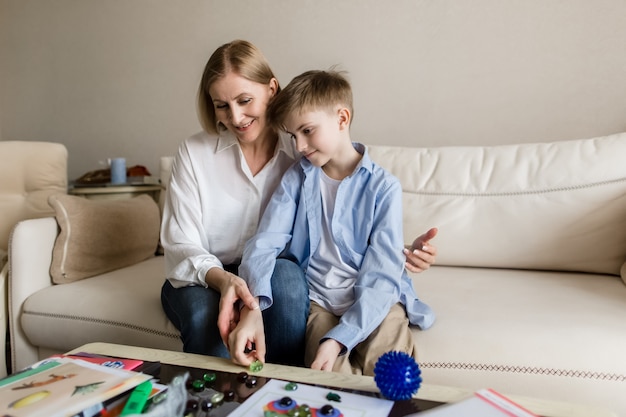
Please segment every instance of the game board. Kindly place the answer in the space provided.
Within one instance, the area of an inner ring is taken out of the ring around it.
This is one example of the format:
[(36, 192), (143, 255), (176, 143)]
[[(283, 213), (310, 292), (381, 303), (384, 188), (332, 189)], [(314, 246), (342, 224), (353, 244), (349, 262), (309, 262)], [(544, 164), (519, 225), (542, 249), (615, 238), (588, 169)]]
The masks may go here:
[[(276, 403), (286, 396), (298, 405), (307, 404), (312, 410), (312, 416), (347, 417), (373, 417), (388, 416), (393, 406), (393, 401), (341, 391), (335, 391), (331, 388), (325, 388), (303, 384), (297, 384), (297, 390), (289, 391), (285, 388), (290, 381), (272, 379), (231, 412), (230, 417), (265, 417), (265, 411), (271, 410), (276, 411), (279, 416), (283, 414), (280, 407), (275, 407)], [(331, 414), (323, 414), (319, 411), (326, 406), (331, 406), (335, 411)], [(339, 401), (328, 399), (338, 397)]]
[[(175, 377), (190, 373), (186, 384), (188, 407), (185, 416), (201, 417), (252, 416), (265, 417), (263, 408), (273, 401), (279, 400), (286, 396), (290, 397), (298, 404), (306, 404), (313, 408), (320, 408), (329, 403), (345, 417), (360, 416), (364, 417), (375, 416), (401, 417), (436, 407), (442, 403), (414, 398), (409, 400), (393, 401), (381, 400), (380, 394), (347, 389), (337, 389), (320, 386), (312, 386), (297, 382), (298, 389), (294, 392), (286, 390), (285, 385), (292, 381), (276, 381), (249, 371), (243, 371), (238, 374), (207, 369), (188, 367), (156, 362), (145, 362), (139, 370), (154, 376), (162, 384), (169, 384)], [(341, 402), (336, 402), (325, 398), (331, 391), (341, 397)], [(257, 392), (270, 393), (263, 401), (253, 397)], [(252, 407), (247, 405), (249, 401), (258, 402)], [(308, 401), (310, 395), (314, 396), (315, 402)], [(377, 406), (369, 406), (371, 401)], [(264, 389), (271, 382), (270, 388)]]

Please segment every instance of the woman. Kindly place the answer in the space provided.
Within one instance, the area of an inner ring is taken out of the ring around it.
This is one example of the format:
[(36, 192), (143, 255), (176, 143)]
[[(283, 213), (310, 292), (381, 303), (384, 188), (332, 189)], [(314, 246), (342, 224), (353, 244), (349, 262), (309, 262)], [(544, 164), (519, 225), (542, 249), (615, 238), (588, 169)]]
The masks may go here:
[[(258, 308), (244, 281), (236, 275), (245, 242), (255, 233), (259, 219), (283, 173), (299, 157), (289, 136), (274, 131), (266, 123), (267, 104), (281, 88), (263, 54), (249, 42), (239, 40), (221, 46), (210, 57), (205, 67), (198, 94), (198, 113), (204, 130), (184, 141), (180, 146), (174, 162), (163, 214), (161, 241), (165, 251), (166, 279), (162, 289), (162, 305), (168, 317), (180, 331), (185, 351), (223, 357), (229, 357), (227, 345), (228, 333), (237, 326), (241, 302), (252, 309)], [(270, 280), (274, 303), (263, 311), (266, 335), (256, 348), (267, 351), (266, 362), (303, 366), (304, 338), (309, 307), (307, 283), (301, 269), (288, 259), (280, 259)], [(405, 251), (408, 269), (417, 272), (428, 268), (435, 260), (436, 248), (427, 242), (436, 235), (436, 228), (415, 239), (413, 252)]]

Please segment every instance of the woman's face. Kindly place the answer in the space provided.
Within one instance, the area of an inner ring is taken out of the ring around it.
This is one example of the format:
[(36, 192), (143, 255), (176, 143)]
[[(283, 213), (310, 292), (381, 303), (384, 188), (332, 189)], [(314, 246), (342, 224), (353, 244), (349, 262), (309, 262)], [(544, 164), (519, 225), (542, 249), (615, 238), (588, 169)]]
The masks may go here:
[(223, 124), (229, 130), (234, 133), (240, 141), (250, 143), (258, 139), (267, 127), (266, 112), (269, 101), (276, 92), (278, 85), (277, 80), (272, 79), (269, 84), (261, 84), (249, 80), (231, 71), (224, 76), (216, 80), (209, 88), (209, 93), (212, 98), (217, 120)]

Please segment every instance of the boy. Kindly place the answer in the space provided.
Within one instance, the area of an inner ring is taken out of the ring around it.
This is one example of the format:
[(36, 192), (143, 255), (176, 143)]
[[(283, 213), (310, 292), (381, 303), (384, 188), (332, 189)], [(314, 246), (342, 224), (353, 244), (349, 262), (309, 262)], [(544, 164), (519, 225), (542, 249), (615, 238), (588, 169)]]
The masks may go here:
[[(314, 369), (373, 375), (373, 368), (380, 355), (391, 350), (399, 350), (415, 356), (416, 352), (409, 324), (425, 329), (432, 325), (435, 316), (429, 307), (417, 299), (410, 279), (404, 269), (402, 222), (402, 191), (398, 180), (369, 159), (365, 146), (351, 141), (350, 126), (353, 112), (351, 86), (340, 73), (333, 71), (308, 71), (292, 80), (270, 103), (268, 118), (272, 125), (290, 134), (303, 158), (287, 170), (266, 209), (256, 234), (245, 246), (239, 275), (246, 280), (253, 295), (258, 298), (262, 310), (272, 304), (270, 279), (277, 257), (291, 259), (303, 268), (309, 285), (310, 313), (307, 324), (307, 342), (304, 363)], [(264, 346), (262, 317), (259, 311), (242, 307), (240, 329), (230, 334), (229, 345), (233, 359), (244, 364), (249, 357), (264, 358), (264, 352), (251, 350), (256, 346)]]

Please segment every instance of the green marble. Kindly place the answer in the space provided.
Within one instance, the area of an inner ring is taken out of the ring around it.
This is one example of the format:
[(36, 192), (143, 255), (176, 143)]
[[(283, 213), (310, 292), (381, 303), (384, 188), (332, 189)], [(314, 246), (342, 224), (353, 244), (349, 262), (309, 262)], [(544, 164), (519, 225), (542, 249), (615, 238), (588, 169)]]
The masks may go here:
[(263, 368), (263, 364), (261, 361), (257, 360), (250, 364), (249, 368), (251, 372), (258, 372), (262, 370)]
[(331, 392), (329, 392), (326, 396), (326, 398), (330, 401), (341, 402), (341, 398), (339, 394)]
[(203, 380), (206, 382), (215, 382), (215, 381), (217, 377), (216, 373), (212, 372), (208, 372), (203, 375)]
[(204, 388), (204, 382), (201, 380), (197, 379), (192, 382), (192, 387), (194, 391), (198, 392), (203, 390)]
[(290, 382), (286, 384), (284, 388), (287, 391), (295, 391), (298, 389), (298, 385), (297, 384), (293, 382)]

